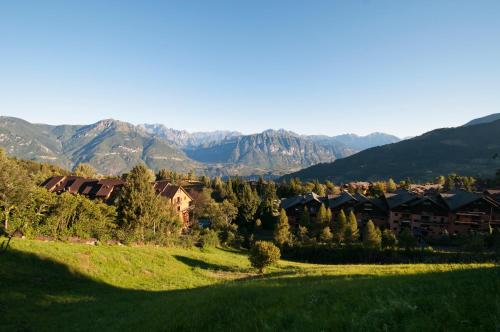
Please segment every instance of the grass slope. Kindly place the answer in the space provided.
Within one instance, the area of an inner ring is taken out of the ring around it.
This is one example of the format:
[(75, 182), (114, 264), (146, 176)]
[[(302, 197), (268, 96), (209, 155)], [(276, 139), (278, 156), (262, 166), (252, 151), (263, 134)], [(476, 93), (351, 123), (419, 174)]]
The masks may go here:
[(93, 330), (194, 331), (327, 331), (332, 330), (369, 331), (491, 331), (500, 328), (500, 268), (489, 265), (359, 265), (342, 266), (302, 264), (281, 261), (278, 267), (271, 269), (263, 276), (254, 275), (244, 254), (220, 249), (208, 250), (146, 247), (91, 246), (60, 243), (49, 243), (14, 239), (10, 250), (0, 256), (0, 330), (11, 331), (89, 331)]

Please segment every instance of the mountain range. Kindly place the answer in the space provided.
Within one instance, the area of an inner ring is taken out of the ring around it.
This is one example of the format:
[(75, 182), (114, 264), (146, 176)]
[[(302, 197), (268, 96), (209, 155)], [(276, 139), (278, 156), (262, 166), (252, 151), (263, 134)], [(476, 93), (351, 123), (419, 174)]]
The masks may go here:
[(420, 136), (394, 143), (367, 149), (348, 157), (331, 162), (318, 164), (288, 175), (283, 178), (297, 177), (304, 180), (311, 179), (328, 179), (338, 182), (345, 182), (359, 180), (385, 180), (392, 177), (396, 180), (408, 178), (421, 181), (432, 180), (439, 175), (454, 173), (485, 178), (492, 178), (500, 167), (500, 114), (493, 114), (489, 116), (473, 120), (460, 127), (437, 129), (426, 133)]
[(248, 176), (264, 174), (274, 176), (290, 173), (315, 164), (329, 162), (352, 155), (366, 148), (399, 141), (395, 136), (379, 133), (363, 136), (350, 134), (330, 137), (318, 135), (301, 135), (285, 130), (267, 130), (261, 133), (244, 135), (236, 131), (219, 131), (190, 133), (184, 130), (175, 130), (160, 124), (146, 124), (136, 125), (112, 119), (102, 120), (90, 125), (60, 125), (34, 124), (18, 118), (2, 116), (0, 120), (0, 147), (4, 148), (8, 154), (19, 158), (52, 163), (70, 169), (81, 163), (89, 163), (101, 174), (116, 175), (127, 171), (139, 162), (143, 162), (156, 171), (162, 168), (185, 172), (192, 169), (201, 174), (226, 176), (231, 175)]

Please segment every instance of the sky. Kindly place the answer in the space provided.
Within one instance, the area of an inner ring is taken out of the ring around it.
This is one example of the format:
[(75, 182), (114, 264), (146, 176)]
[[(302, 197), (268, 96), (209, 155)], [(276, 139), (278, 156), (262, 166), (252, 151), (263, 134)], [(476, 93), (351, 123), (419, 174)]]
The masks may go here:
[(244, 133), (254, 133), (270, 128), (283, 128), (303, 134), (327, 134), (386, 132), (403, 137), (417, 135), (435, 128), (457, 126), (477, 117), (500, 112), (500, 1), (459, 0), (377, 1), (361, 0), (341, 1), (210, 0), (154, 1), (70, 1), (17, 1), (0, 1), (0, 115), (17, 116), (32, 122), (55, 124), (88, 124), (108, 117), (133, 123), (161, 123), (169, 127), (191, 131), (238, 130)]

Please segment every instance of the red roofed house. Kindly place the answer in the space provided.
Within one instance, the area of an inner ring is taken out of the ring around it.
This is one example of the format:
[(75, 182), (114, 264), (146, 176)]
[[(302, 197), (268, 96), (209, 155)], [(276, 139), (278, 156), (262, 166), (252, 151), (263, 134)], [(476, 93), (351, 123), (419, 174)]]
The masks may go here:
[[(80, 194), (92, 199), (98, 198), (108, 203), (113, 203), (120, 189), (126, 182), (121, 179), (88, 179), (76, 176), (53, 176), (45, 181), (42, 185), (48, 190), (59, 194), (65, 192), (73, 194)], [(189, 213), (193, 199), (183, 187), (170, 184), (168, 181), (159, 181), (152, 183), (157, 194), (168, 199), (173, 206), (177, 210), (185, 225), (189, 226)]]

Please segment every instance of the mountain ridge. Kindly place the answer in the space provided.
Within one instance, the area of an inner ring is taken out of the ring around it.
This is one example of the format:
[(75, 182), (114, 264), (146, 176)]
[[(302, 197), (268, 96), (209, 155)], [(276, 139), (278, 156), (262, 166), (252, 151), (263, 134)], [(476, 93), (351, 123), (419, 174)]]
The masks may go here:
[(350, 155), (358, 151), (332, 139), (322, 142), (316, 141), (311, 137), (283, 129), (269, 129), (257, 134), (244, 135), (236, 131), (189, 132), (184, 130), (172, 129), (160, 124), (147, 124), (137, 125), (114, 119), (104, 119), (91, 124), (81, 125), (56, 125), (33, 123), (18, 118), (2, 116), (0, 120), (0, 145), (11, 155), (20, 158), (48, 162), (70, 169), (80, 163), (89, 163), (103, 174), (116, 175), (127, 171), (137, 163), (143, 162), (155, 170), (163, 168), (186, 172), (192, 170), (209, 175), (233, 176), (238, 175), (247, 176), (263, 174), (277, 176), (318, 163), (330, 161)]
[(378, 180), (385, 180), (392, 177), (396, 180), (402, 180), (406, 178), (424, 181), (432, 180), (437, 176), (452, 173), (481, 177), (492, 177), (500, 166), (500, 120), (475, 125), (436, 129), (416, 137), (398, 142), (364, 150), (351, 156), (328, 163), (319, 164), (284, 176), (285, 179), (296, 177), (303, 179), (328, 179), (338, 182), (345, 182), (357, 180), (373, 181)]

